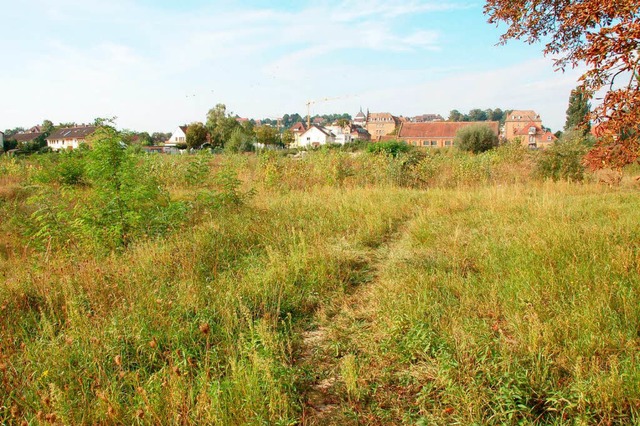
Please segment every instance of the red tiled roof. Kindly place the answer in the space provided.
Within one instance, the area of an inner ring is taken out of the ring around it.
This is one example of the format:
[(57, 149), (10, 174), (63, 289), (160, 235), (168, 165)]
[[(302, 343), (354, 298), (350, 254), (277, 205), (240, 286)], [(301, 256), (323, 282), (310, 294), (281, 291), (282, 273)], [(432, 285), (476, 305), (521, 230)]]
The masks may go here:
[(297, 122), (291, 126), (290, 130), (296, 132), (303, 132), (306, 130), (306, 126), (301, 122)]
[(540, 133), (544, 133), (540, 125), (536, 123), (532, 122), (530, 122), (526, 124), (520, 129), (515, 131), (513, 135), (520, 136), (525, 136), (529, 134), (529, 129), (533, 126), (536, 130), (536, 134)]
[(535, 112), (536, 111), (530, 110), (513, 110), (508, 114), (506, 118), (506, 122), (517, 122), (530, 121), (534, 120), (541, 123), (540, 115)]
[(477, 122), (451, 122), (443, 121), (441, 122), (425, 122), (419, 123), (407, 122), (403, 123), (398, 136), (400, 138), (454, 138), (459, 129), (472, 125), (487, 125), (497, 136), (499, 131), (499, 123), (495, 121)]

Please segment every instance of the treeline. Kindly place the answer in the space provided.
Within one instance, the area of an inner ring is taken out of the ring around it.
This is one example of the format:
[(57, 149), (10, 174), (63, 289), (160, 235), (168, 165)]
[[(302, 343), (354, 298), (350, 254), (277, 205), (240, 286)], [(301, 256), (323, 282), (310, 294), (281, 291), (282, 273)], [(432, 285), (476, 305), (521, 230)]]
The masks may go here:
[(510, 110), (503, 110), (500, 108), (491, 109), (491, 108), (483, 110), (478, 108), (470, 110), (468, 113), (464, 114), (456, 109), (450, 111), (448, 121), (462, 122), (483, 121), (497, 121), (503, 125)]
[[(285, 128), (289, 128), (298, 122), (302, 122), (306, 124), (307, 120), (306, 115), (302, 116), (296, 112), (291, 114), (284, 114), (281, 120), (281, 125)], [(352, 116), (347, 113), (337, 114), (339, 113), (330, 114), (316, 115), (311, 116), (311, 121), (317, 118), (322, 118), (325, 123), (331, 123), (341, 119), (352, 120)], [(275, 126), (277, 125), (277, 120), (268, 118), (260, 120), (260, 123)]]

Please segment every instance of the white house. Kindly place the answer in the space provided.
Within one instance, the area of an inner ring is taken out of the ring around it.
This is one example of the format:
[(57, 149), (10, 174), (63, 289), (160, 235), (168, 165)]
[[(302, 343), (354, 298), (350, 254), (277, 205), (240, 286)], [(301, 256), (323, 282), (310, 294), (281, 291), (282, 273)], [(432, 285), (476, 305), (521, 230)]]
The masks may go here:
[(316, 125), (312, 125), (310, 128), (300, 135), (299, 146), (302, 147), (316, 147), (327, 144), (336, 142), (336, 138), (334, 134), (329, 130), (323, 127)]
[(77, 126), (75, 127), (70, 127), (58, 129), (46, 138), (47, 145), (54, 151), (58, 151), (66, 149), (77, 149), (82, 143), (86, 143), (87, 138), (96, 131), (97, 127), (93, 126)]
[(352, 142), (352, 136), (350, 130), (350, 125), (346, 129), (340, 126), (336, 125), (332, 125), (325, 128), (335, 135), (335, 142), (343, 145), (346, 143)]
[(185, 126), (179, 126), (172, 134), (169, 140), (165, 142), (165, 147), (175, 147), (180, 144), (186, 144), (186, 134), (188, 126), (184, 125)]

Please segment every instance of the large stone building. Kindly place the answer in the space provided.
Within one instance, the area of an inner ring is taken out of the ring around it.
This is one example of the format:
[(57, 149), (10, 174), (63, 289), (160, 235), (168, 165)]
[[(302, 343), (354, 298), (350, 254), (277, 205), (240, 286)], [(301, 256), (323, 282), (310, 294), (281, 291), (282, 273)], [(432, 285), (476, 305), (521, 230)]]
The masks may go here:
[(399, 129), (397, 138), (406, 142), (411, 145), (432, 148), (453, 147), (455, 136), (460, 129), (471, 125), (485, 125), (489, 127), (497, 137), (499, 133), (499, 122), (495, 121), (477, 122), (464, 122), (434, 121), (432, 122), (424, 122), (420, 123), (408, 122), (402, 123)]
[(371, 136), (372, 140), (379, 140), (385, 136), (394, 134), (395, 131), (400, 122), (398, 118), (389, 113), (368, 113), (365, 127)]
[(543, 127), (540, 115), (532, 110), (514, 110), (507, 115), (502, 133), (502, 137), (507, 140), (512, 141), (519, 139), (522, 145), (533, 149), (538, 148), (546, 148), (557, 140), (556, 136)]
[(502, 137), (510, 141), (514, 140), (522, 130), (523, 128), (528, 127), (529, 124), (533, 123), (540, 126), (543, 124), (539, 114), (532, 110), (513, 110), (506, 116)]

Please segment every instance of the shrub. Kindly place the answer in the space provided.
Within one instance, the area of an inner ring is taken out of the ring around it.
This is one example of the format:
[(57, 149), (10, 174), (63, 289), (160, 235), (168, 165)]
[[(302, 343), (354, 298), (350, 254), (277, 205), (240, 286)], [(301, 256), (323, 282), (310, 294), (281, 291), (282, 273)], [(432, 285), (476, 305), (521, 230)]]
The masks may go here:
[(82, 222), (89, 232), (108, 248), (126, 248), (136, 237), (161, 234), (176, 223), (184, 213), (184, 206), (170, 201), (169, 197), (149, 171), (138, 161), (140, 157), (122, 147), (119, 134), (114, 128), (104, 126), (98, 129), (94, 135), (94, 148), (87, 156), (87, 174), (94, 189), (92, 196), (81, 213)]
[(384, 153), (391, 156), (396, 157), (401, 153), (405, 153), (410, 151), (413, 148), (404, 141), (391, 140), (393, 141), (389, 141), (374, 143), (367, 146), (367, 152), (375, 154)]
[(471, 125), (461, 128), (457, 133), (454, 142), (459, 149), (472, 152), (474, 154), (487, 151), (497, 146), (498, 144), (498, 138), (488, 125)]
[(231, 153), (250, 152), (254, 150), (254, 146), (253, 139), (249, 134), (248, 136), (243, 129), (238, 127), (239, 128), (234, 129), (229, 139), (224, 147), (224, 152)]
[(584, 180), (585, 167), (583, 164), (583, 158), (589, 149), (589, 141), (574, 132), (566, 132), (562, 139), (558, 141), (553, 145), (542, 153), (537, 164), (537, 174), (544, 179), (552, 179), (553, 181), (564, 180), (578, 182)]
[(64, 185), (80, 185), (86, 183), (85, 159), (80, 151), (61, 152), (59, 161), (54, 170), (55, 176), (57, 181)]

